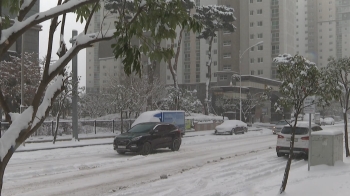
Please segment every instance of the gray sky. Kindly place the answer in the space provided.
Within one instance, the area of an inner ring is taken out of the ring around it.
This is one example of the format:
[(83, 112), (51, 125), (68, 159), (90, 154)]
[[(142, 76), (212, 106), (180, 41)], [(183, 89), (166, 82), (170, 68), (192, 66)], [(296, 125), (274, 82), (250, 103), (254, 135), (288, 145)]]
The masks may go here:
[[(79, 22), (75, 22), (76, 18), (74, 14), (68, 14), (67, 17), (66, 21), (65, 34), (65, 41), (67, 45), (68, 49), (72, 46), (69, 42), (69, 38), (70, 39), (72, 34), (72, 30), (74, 29), (78, 31), (78, 34), (83, 31), (84, 27), (84, 25)], [(50, 20), (45, 22), (41, 23), (42, 27), (42, 31), (39, 34), (40, 38), (39, 45), (39, 57), (41, 58), (46, 55), (47, 47), (48, 35), (50, 23)], [(78, 86), (85, 86), (86, 82), (86, 52), (85, 50), (81, 50), (78, 55), (78, 76), (81, 76), (80, 85)], [(55, 34), (53, 45), (53, 52), (52, 59), (57, 59), (58, 57), (56, 53), (59, 47), (59, 37), (60, 27), (59, 25), (58, 30)], [(54, 1), (42, 0), (40, 2), (40, 11), (45, 11), (55, 6), (55, 5)], [(71, 68), (71, 62), (67, 65)]]

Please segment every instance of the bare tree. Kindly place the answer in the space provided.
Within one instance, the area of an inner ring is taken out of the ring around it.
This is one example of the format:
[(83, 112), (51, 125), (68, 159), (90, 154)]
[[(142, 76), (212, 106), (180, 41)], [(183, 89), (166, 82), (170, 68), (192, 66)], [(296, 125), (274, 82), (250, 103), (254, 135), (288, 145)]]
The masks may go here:
[[(74, 92), (73, 91), (74, 86), (78, 86), (80, 79), (79, 77), (77, 83), (73, 83), (72, 78), (72, 73), (66, 73), (67, 77), (64, 80), (64, 89), (61, 94), (57, 97), (52, 108), (51, 114), (56, 117), (56, 123), (54, 133), (53, 143), (54, 145), (56, 140), (59, 124), (61, 114), (63, 113), (63, 118), (65, 118), (65, 114), (67, 110), (71, 109), (71, 103), (72, 97)], [(78, 88), (78, 95), (82, 90), (82, 88)]]

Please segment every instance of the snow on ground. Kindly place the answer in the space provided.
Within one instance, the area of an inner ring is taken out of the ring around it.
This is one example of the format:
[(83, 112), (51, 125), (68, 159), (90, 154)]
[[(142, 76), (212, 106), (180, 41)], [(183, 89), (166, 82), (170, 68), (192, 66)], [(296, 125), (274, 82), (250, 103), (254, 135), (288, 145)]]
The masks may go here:
[[(214, 135), (212, 131), (190, 132), (185, 135), (180, 151), (173, 153), (168, 150), (160, 150), (155, 154), (144, 156), (134, 154), (118, 155), (112, 148), (112, 142), (113, 138), (81, 141), (86, 143), (111, 142), (107, 145), (103, 145), (29, 152), (16, 152), (13, 156), (5, 173), (3, 195), (96, 195), (119, 196), (147, 195), (166, 196), (178, 195), (209, 196), (277, 196), (287, 159), (286, 157), (277, 157), (275, 151), (276, 135), (272, 135), (271, 130), (262, 128), (258, 131), (249, 131), (245, 134), (239, 135)], [(323, 165), (311, 167), (311, 171), (307, 172), (307, 161), (300, 159), (293, 160), (286, 192), (282, 195), (291, 196), (297, 195), (324, 196), (332, 195), (339, 196), (348, 195), (350, 188), (350, 158), (344, 158), (344, 163), (338, 163), (333, 167)], [(28, 144), (21, 149), (36, 148), (53, 145), (46, 143), (39, 144)], [(341, 124), (333, 126), (322, 126), (327, 130), (342, 130)], [(166, 175), (168, 179), (160, 179), (160, 175)], [(70, 142), (60, 144), (65, 145), (78, 142)]]

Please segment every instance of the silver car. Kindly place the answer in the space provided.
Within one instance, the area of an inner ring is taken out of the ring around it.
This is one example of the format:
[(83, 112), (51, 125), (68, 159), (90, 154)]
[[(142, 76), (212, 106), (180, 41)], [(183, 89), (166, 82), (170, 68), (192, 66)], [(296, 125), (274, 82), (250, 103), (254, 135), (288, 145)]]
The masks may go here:
[(282, 121), (277, 122), (275, 126), (272, 127), (272, 130), (273, 134), (276, 134), (281, 132), (282, 128), (290, 123), (291, 122), (284, 120), (280, 120)]

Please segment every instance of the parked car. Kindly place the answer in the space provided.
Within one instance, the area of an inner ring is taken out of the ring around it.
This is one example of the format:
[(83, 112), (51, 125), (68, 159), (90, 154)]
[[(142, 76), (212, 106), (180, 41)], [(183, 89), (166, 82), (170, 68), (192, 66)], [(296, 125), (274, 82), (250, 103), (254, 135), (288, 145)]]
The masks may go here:
[(154, 150), (160, 148), (169, 148), (173, 151), (178, 151), (182, 142), (181, 137), (181, 132), (175, 125), (167, 123), (157, 122), (148, 122), (144, 123), (140, 123), (134, 126), (126, 132), (119, 135), (115, 137), (113, 144), (116, 151), (120, 154), (124, 154), (127, 152), (136, 152), (142, 155), (146, 155), (150, 154)]
[(277, 134), (277, 133), (281, 132), (282, 128), (285, 126), (290, 124), (290, 122), (285, 120), (280, 120), (282, 121), (278, 121), (275, 125), (275, 126), (272, 127), (272, 130), (273, 134)]
[(240, 133), (244, 134), (245, 131), (246, 133), (248, 129), (247, 124), (239, 120), (225, 120), (223, 123), (215, 127), (215, 134), (228, 134), (233, 135), (233, 133), (236, 134)]
[(321, 125), (334, 125), (334, 121), (335, 122), (333, 118), (331, 117), (327, 117), (325, 118), (321, 121)]
[[(303, 155), (306, 160), (308, 156), (309, 134), (309, 123), (307, 122), (299, 122), (301, 123), (297, 123), (296, 127), (295, 132), (294, 146), (293, 153), (297, 155)], [(288, 125), (283, 127), (282, 131), (278, 134), (276, 148), (277, 156), (280, 157), (286, 155), (288, 155), (290, 151), (290, 145), (292, 129), (292, 126)], [(311, 130), (314, 131), (319, 131), (323, 129), (318, 125), (312, 123), (311, 126)]]

